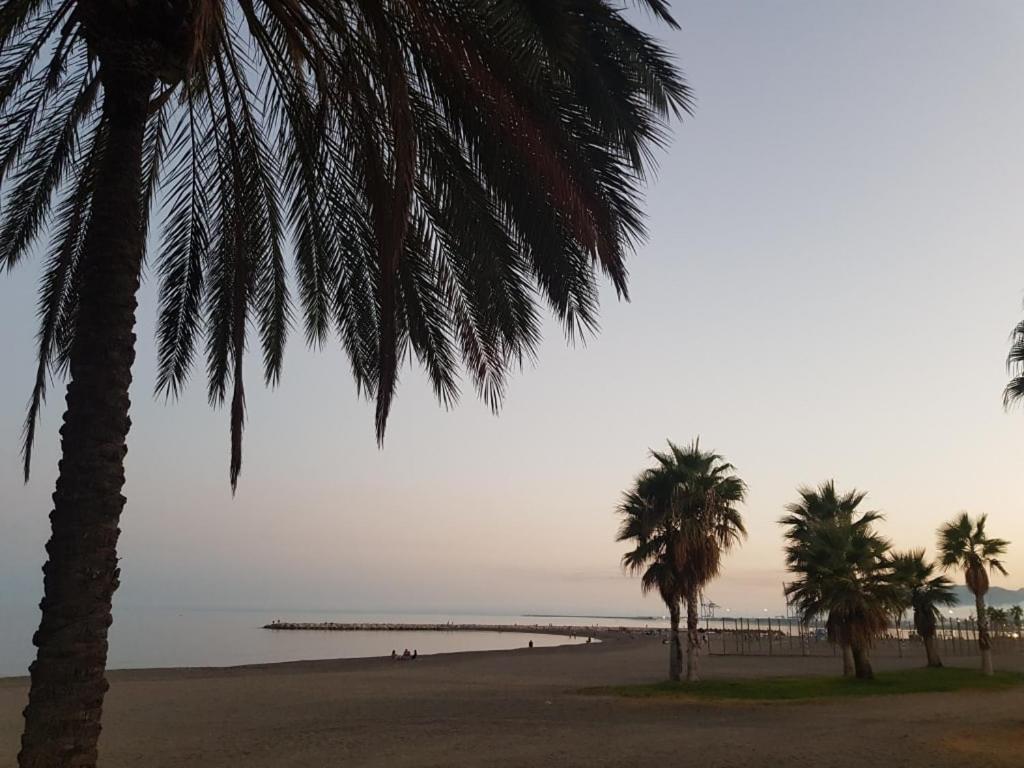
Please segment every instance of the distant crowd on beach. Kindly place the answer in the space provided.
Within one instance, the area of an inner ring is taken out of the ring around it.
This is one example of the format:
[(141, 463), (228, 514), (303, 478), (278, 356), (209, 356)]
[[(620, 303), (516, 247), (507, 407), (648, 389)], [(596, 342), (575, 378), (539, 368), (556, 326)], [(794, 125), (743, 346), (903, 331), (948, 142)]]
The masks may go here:
[(395, 661), (403, 660), (414, 660), (418, 658), (418, 650), (414, 649), (410, 654), (410, 650), (406, 648), (403, 653), (399, 656), (394, 648), (391, 653), (391, 659)]

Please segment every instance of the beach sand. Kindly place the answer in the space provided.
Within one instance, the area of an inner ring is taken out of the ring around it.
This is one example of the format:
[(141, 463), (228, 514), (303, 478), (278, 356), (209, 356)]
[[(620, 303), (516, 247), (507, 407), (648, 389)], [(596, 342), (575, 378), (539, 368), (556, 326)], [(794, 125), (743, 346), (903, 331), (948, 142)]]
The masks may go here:
[[(639, 637), (583, 646), (425, 656), (412, 663), (384, 659), (305, 662), (216, 670), (150, 670), (111, 672), (101, 745), (101, 766), (285, 768), (291, 766), (455, 767), (462, 766), (717, 766), (827, 767), (846, 766), (1020, 766), (1024, 748), (1024, 691), (874, 697), (811, 703), (722, 703), (630, 700), (577, 693), (582, 687), (661, 680), (667, 665), (667, 649), (656, 639)], [(838, 673), (839, 661), (826, 658), (703, 656), (703, 676), (716, 678)], [(14, 765), (27, 680), (0, 679), (0, 765)], [(921, 658), (877, 659), (878, 670), (921, 665)], [(999, 667), (1024, 670), (1024, 658), (997, 658)], [(950, 663), (973, 666), (975, 659), (952, 659)]]

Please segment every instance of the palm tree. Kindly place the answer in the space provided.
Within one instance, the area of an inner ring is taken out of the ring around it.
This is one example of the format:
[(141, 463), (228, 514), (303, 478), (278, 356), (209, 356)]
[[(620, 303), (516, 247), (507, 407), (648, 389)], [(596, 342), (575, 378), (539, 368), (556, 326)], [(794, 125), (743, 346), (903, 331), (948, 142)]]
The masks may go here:
[(988, 515), (982, 515), (973, 521), (965, 511), (938, 530), (940, 563), (946, 571), (955, 568), (964, 570), (967, 587), (975, 597), (979, 648), (981, 653), (983, 673), (987, 675), (993, 675), (991, 643), (984, 597), (989, 588), (989, 572), (1007, 573), (1000, 559), (1005, 553), (1009, 545), (1008, 541), (987, 536), (985, 530)]
[(685, 449), (670, 442), (668, 452), (650, 452), (656, 463), (637, 479), (631, 493), (644, 502), (649, 520), (646, 530), (663, 532), (655, 553), (649, 554), (647, 563), (659, 558), (674, 573), (673, 585), (687, 605), (687, 681), (698, 679), (699, 625), (699, 596), (709, 582), (719, 574), (723, 554), (747, 535), (737, 506), (745, 500), (746, 486), (734, 473), (734, 468), (715, 453), (702, 451), (697, 440)]
[(814, 489), (805, 487), (798, 490), (801, 500), (787, 507), (788, 514), (780, 522), (787, 527), (786, 566), (797, 576), (786, 588), (787, 597), (805, 624), (825, 616), (829, 639), (843, 648), (844, 675), (854, 674), (859, 678), (871, 678), (870, 649), (875, 638), (886, 630), (890, 613), (898, 606), (898, 595), (886, 559), (889, 543), (872, 530), (872, 524), (882, 517), (876, 512), (858, 513), (857, 508), (866, 495), (855, 490), (841, 496), (835, 492), (834, 482), (829, 481)]
[[(249, 331), (256, 332), (266, 383), (279, 381), (287, 332), (300, 312), (307, 342), (320, 348), (336, 333), (361, 393), (376, 399), (376, 433), (382, 439), (402, 360), (416, 356), (445, 405), (458, 398), (461, 363), (477, 393), (497, 409), (509, 370), (533, 354), (541, 333), (537, 299), (545, 299), (571, 336), (596, 327), (598, 270), (626, 296), (626, 255), (644, 233), (637, 192), (672, 116), (690, 109), (690, 94), (668, 54), (609, 0), (337, 0), (169, 0), (165, 2), (0, 0), (0, 187), (9, 194), (0, 209), (0, 269), (10, 269), (31, 253), (39, 236), (50, 233), (39, 305), (38, 366), (25, 429), (24, 458), (27, 475), (36, 421), (51, 375), (69, 378), (39, 631), (20, 766), (94, 766), (100, 724), (111, 597), (118, 583), (117, 552), (139, 285), (153, 200), (164, 206), (154, 271), (160, 280), (157, 392), (174, 397), (185, 384), (203, 343), (210, 403), (230, 405), (230, 482), (238, 480), (245, 413), (244, 359)], [(663, 22), (674, 25), (664, 0), (636, 0)], [(288, 246), (294, 257), (294, 277), (287, 275)]]
[(673, 560), (677, 547), (678, 531), (670, 519), (656, 515), (653, 502), (634, 489), (625, 494), (618, 510), (623, 517), (616, 540), (630, 542), (635, 546), (622, 557), (623, 565), (631, 574), (641, 574), (641, 587), (643, 595), (656, 590), (668, 608), (670, 617), (669, 654), (669, 680), (675, 682), (681, 681), (682, 657), (679, 629), (681, 612), (681, 591), (676, 579), (676, 570)]
[(1024, 629), (1024, 609), (1020, 604), (1011, 606), (1008, 613), (1009, 618), (1012, 622), (1015, 630), (1018, 634)]
[(1008, 612), (1004, 609), (993, 606), (987, 606), (986, 610), (988, 623), (989, 623), (990, 632), (998, 636), (1005, 634), (1009, 618)]
[(915, 630), (922, 639), (926, 651), (927, 667), (943, 667), (935, 640), (937, 622), (943, 608), (958, 604), (952, 581), (944, 576), (935, 574), (936, 564), (926, 560), (923, 548), (893, 554), (890, 561), (896, 583), (903, 593), (901, 612), (909, 607), (912, 611)]
[[(861, 525), (866, 526), (882, 518), (879, 513), (872, 511), (860, 512), (858, 507), (867, 495), (854, 489), (844, 494), (837, 493), (834, 480), (829, 480), (822, 483), (816, 488), (805, 486), (798, 488), (799, 501), (786, 505), (786, 515), (778, 521), (785, 527), (784, 537), (787, 543), (785, 548), (786, 564), (790, 571), (799, 573), (806, 569), (801, 557), (817, 525), (831, 521), (853, 521), (857, 515)], [(841, 648), (844, 676), (854, 676), (855, 667), (852, 649), (844, 627), (826, 615), (826, 624), (829, 640)], [(814, 620), (816, 616), (810, 616), (807, 620)]]

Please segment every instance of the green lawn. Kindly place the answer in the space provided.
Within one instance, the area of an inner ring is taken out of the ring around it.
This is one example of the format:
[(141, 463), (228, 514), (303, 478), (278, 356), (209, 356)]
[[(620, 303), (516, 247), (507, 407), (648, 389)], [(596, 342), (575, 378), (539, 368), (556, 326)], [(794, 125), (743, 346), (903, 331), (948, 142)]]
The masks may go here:
[(919, 669), (878, 673), (874, 680), (867, 681), (837, 677), (802, 677), (723, 680), (704, 680), (693, 684), (664, 682), (655, 684), (616, 686), (586, 689), (584, 693), (602, 695), (615, 695), (632, 698), (722, 699), (768, 701), (789, 701), (826, 698), (934, 692), (949, 692), (968, 689), (1004, 690), (1024, 683), (1024, 674), (1013, 672), (998, 672), (992, 677), (985, 677), (977, 670), (957, 668)]

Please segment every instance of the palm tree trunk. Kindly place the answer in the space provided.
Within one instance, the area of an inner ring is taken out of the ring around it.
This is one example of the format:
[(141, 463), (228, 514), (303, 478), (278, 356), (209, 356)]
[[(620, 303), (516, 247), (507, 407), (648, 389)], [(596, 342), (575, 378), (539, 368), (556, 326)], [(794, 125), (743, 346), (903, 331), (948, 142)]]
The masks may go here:
[(859, 644), (855, 644), (851, 646), (855, 670), (856, 679), (873, 679), (874, 677), (868, 648)]
[(941, 668), (943, 665), (938, 650), (934, 633), (925, 635), (923, 639), (927, 661), (927, 666), (933, 668)]
[(843, 668), (843, 677), (851, 677), (854, 675), (855, 667), (853, 650), (850, 644), (845, 642), (841, 644)]
[(143, 247), (140, 191), (143, 137), (153, 78), (105, 67), (103, 117), (106, 124), (106, 151), (98, 171), (92, 216), (86, 236), (76, 339), (71, 351), (65, 413), (61, 433), (62, 456), (59, 466), (44, 575), (41, 624), (33, 639), (38, 655), (30, 668), (31, 684), (19, 759), (20, 768), (91, 768), (96, 765), (102, 705), (108, 685), (105, 676), (108, 628), (111, 622), (111, 601), (119, 576), (116, 549), (119, 519), (125, 500), (121, 494), (129, 419), (129, 388), (135, 351), (134, 321)]
[(687, 642), (686, 665), (686, 678), (688, 682), (698, 681), (698, 655), (699, 649), (698, 618), (698, 599), (696, 591), (692, 589), (687, 596)]
[(978, 643), (981, 655), (982, 669), (984, 675), (990, 676), (994, 674), (990, 635), (989, 634), (988, 619), (985, 606), (984, 595), (979, 592), (975, 595), (976, 601)]
[(670, 650), (669, 679), (674, 682), (680, 682), (682, 671), (682, 654), (679, 630), (681, 609), (680, 611), (680, 602), (677, 597), (669, 603), (670, 619), (671, 624), (670, 637)]

